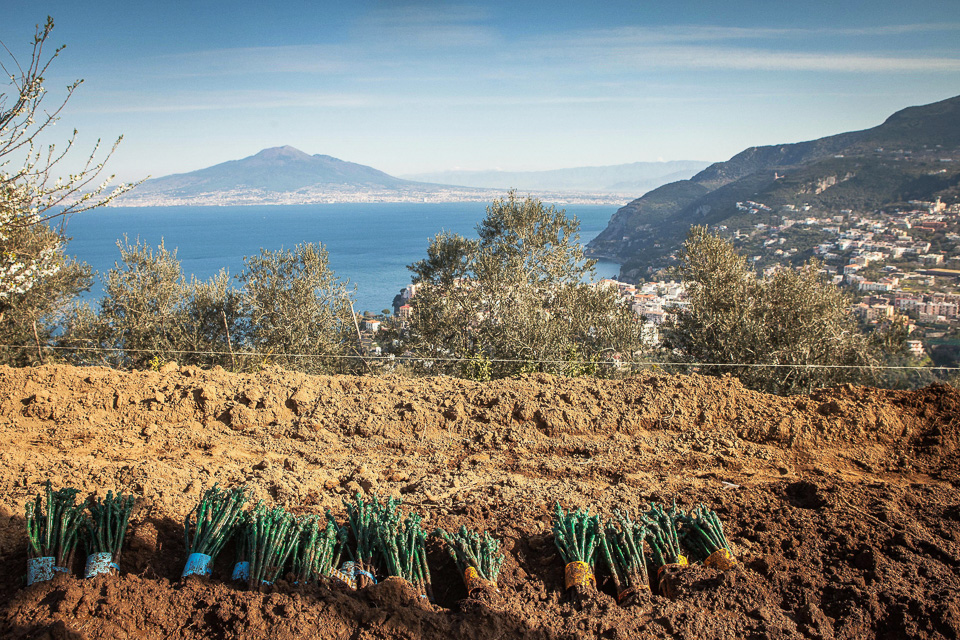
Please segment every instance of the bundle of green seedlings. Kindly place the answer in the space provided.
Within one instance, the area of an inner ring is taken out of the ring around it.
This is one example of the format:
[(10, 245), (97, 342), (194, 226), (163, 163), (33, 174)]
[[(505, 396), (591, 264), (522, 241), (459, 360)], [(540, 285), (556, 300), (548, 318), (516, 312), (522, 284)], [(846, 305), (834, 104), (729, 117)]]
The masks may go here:
[(261, 500), (244, 518), (240, 533), (246, 550), (249, 563), (249, 576), (247, 580), (250, 589), (259, 589), (262, 584), (273, 584), (282, 573), (287, 561), (300, 542), (302, 532), (309, 518), (298, 518), (281, 507), (267, 508)]
[(337, 571), (331, 573), (353, 588), (363, 588), (376, 582), (377, 559), (379, 554), (378, 549), (378, 536), (379, 522), (385, 507), (375, 495), (367, 502), (358, 491), (353, 502), (343, 500), (347, 514), (348, 523), (355, 545), (352, 549), (348, 548), (353, 560)]
[(296, 579), (301, 584), (308, 584), (329, 576), (337, 569), (346, 543), (347, 529), (338, 525), (331, 513), (326, 511), (326, 525), (321, 527), (321, 517), (316, 515), (304, 517), (303, 534), (299, 543), (294, 550), (292, 564)]
[(204, 493), (199, 503), (185, 518), (184, 525), (185, 546), (189, 555), (182, 576), (197, 575), (210, 576), (213, 559), (219, 554), (226, 542), (232, 538), (236, 530), (248, 498), (247, 487), (238, 487), (228, 490), (220, 489), (217, 484)]
[(651, 550), (653, 565), (656, 569), (661, 593), (671, 598), (675, 596), (675, 587), (673, 581), (674, 572), (677, 567), (689, 564), (686, 557), (682, 553), (676, 523), (683, 512), (678, 509), (675, 503), (669, 510), (665, 510), (662, 505), (652, 503), (649, 510), (639, 516), (646, 528), (646, 539)]
[(623, 512), (615, 509), (614, 516), (616, 523), (609, 521), (603, 524), (600, 547), (601, 553), (609, 569), (617, 591), (617, 599), (620, 604), (635, 603), (640, 591), (649, 591), (649, 580), (644, 551), (644, 541), (647, 536), (647, 526), (642, 522), (636, 522)]
[(485, 600), (491, 599), (495, 593), (499, 593), (497, 581), (504, 557), (498, 541), (485, 532), (482, 537), (476, 532), (463, 526), (453, 534), (438, 528), (434, 533), (446, 542), (447, 549), (463, 577), (469, 598)]
[(555, 506), (553, 529), (556, 545), (565, 564), (565, 589), (572, 592), (575, 599), (580, 600), (588, 599), (596, 591), (595, 562), (597, 546), (600, 541), (600, 526), (599, 517), (581, 509), (567, 513), (563, 510), (558, 502)]
[(694, 559), (701, 561), (706, 565), (725, 570), (733, 568), (737, 563), (730, 550), (730, 545), (725, 535), (723, 525), (716, 513), (700, 503), (689, 515), (683, 514), (678, 515), (676, 524), (679, 529), (685, 547), (690, 550)]
[(412, 513), (403, 518), (399, 508), (400, 500), (389, 498), (384, 504), (377, 518), (377, 545), (384, 562), (386, 574), (404, 579), (412, 584), (421, 597), (433, 600), (431, 580), (425, 549), (426, 536), (421, 526), (422, 516)]
[(84, 521), (83, 505), (76, 505), (77, 488), (64, 488), (54, 492), (49, 479), (45, 484), (45, 491), (38, 493), (33, 501), (26, 503), (26, 525), (28, 544), (28, 568), (27, 585), (52, 579), (54, 572), (69, 572), (80, 529)]
[(119, 569), (117, 564), (131, 513), (135, 503), (133, 495), (114, 494), (109, 490), (105, 499), (94, 498), (89, 505), (90, 515), (86, 522), (85, 544), (87, 551), (85, 577), (89, 578)]

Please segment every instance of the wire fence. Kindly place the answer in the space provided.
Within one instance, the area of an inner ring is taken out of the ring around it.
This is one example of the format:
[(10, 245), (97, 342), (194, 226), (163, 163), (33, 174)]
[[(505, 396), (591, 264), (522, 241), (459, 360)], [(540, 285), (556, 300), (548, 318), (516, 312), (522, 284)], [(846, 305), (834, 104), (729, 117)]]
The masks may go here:
[[(394, 362), (398, 361), (428, 363), (467, 364), (476, 362), (476, 358), (443, 356), (430, 356), (411, 354), (396, 355), (309, 353), (197, 350), (169, 349), (140, 349), (80, 346), (42, 345), (41, 351), (108, 353), (184, 356), (189, 355), (204, 357), (218, 356), (223, 357), (267, 359), (272, 358), (344, 360), (374, 362)], [(953, 372), (960, 371), (960, 366), (943, 366), (862, 364), (858, 365), (790, 363), (681, 362), (644, 359), (636, 360), (620, 358), (595, 363), (625, 367), (643, 368), (660, 367), (707, 368), (823, 369), (842, 370), (897, 371)], [(558, 359), (546, 359), (536, 360), (513, 358), (485, 358), (486, 362), (494, 364), (530, 364), (556, 366), (573, 366), (589, 364), (586, 360)], [(0, 344), (0, 349), (38, 350), (38, 345), (24, 345)]]

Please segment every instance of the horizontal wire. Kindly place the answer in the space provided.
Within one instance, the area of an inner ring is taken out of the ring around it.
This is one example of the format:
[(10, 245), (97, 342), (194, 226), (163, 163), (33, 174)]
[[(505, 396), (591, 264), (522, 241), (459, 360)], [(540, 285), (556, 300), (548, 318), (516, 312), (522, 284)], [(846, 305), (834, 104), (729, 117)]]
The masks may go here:
[[(384, 356), (349, 354), (319, 354), (236, 351), (201, 351), (168, 349), (164, 350), (71, 346), (46, 346), (42, 349), (68, 351), (79, 351), (113, 353), (140, 353), (155, 354), (248, 357), (256, 356), (263, 357), (348, 359), (370, 361), (397, 361), (442, 362), (453, 363), (478, 362), (477, 358), (391, 355)], [(618, 363), (622, 366), (677, 367), (782, 368), (890, 370), (960, 371), (960, 367), (907, 365), (863, 365), (759, 363), (691, 362), (668, 362), (641, 360), (622, 360)], [(493, 358), (484, 359), (485, 362), (494, 363), (521, 364), (525, 363), (559, 365), (615, 364), (611, 361), (597, 362), (588, 362), (581, 360), (536, 360)], [(0, 348), (36, 350), (36, 345), (16, 345), (0, 344)]]

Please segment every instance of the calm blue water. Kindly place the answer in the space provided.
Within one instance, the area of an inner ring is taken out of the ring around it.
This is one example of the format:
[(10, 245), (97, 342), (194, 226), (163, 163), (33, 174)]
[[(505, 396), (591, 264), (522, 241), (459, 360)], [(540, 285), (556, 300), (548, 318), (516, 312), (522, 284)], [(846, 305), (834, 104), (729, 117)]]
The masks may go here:
[[(275, 250), (309, 242), (323, 243), (329, 255), (330, 265), (339, 278), (356, 287), (355, 309), (377, 311), (389, 307), (395, 295), (411, 281), (407, 265), (425, 257), (429, 240), (443, 229), (475, 238), (474, 227), (485, 216), (485, 203), (380, 203), (265, 206), (105, 208), (77, 215), (69, 221), (67, 254), (90, 265), (103, 275), (121, 258), (115, 243), (126, 234), (132, 243), (138, 238), (155, 248), (163, 240), (168, 249), (176, 248), (185, 275), (205, 280), (226, 267), (232, 276), (243, 271), (243, 257), (257, 254), (261, 248)], [(568, 215), (577, 215), (581, 222), (581, 241), (587, 242), (603, 230), (617, 206), (565, 206)], [(597, 264), (598, 277), (615, 277), (620, 267), (613, 262)], [(85, 299), (93, 303), (102, 293), (99, 280)]]

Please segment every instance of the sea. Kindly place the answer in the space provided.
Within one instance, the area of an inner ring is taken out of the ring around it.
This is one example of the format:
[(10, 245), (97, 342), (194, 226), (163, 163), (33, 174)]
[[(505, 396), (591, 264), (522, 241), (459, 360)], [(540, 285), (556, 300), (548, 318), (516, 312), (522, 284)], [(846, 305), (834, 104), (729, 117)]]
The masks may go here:
[[(137, 240), (155, 248), (162, 242), (168, 250), (175, 250), (186, 278), (208, 279), (224, 268), (234, 276), (244, 271), (244, 257), (256, 255), (262, 249), (291, 249), (300, 243), (320, 243), (327, 249), (331, 270), (352, 290), (356, 310), (377, 312), (390, 308), (394, 298), (411, 280), (407, 266), (425, 257), (429, 242), (440, 230), (476, 238), (475, 227), (486, 216), (486, 203), (459, 203), (346, 203), (301, 205), (201, 206), (102, 208), (75, 215), (68, 221), (66, 254), (90, 265), (99, 274), (93, 287), (81, 299), (95, 307), (102, 294), (102, 277), (121, 260), (117, 243), (126, 237), (132, 245)], [(614, 205), (565, 205), (566, 214), (579, 218), (581, 242), (586, 243), (602, 231), (618, 207)], [(597, 278), (616, 277), (620, 265), (602, 260), (596, 265)]]

